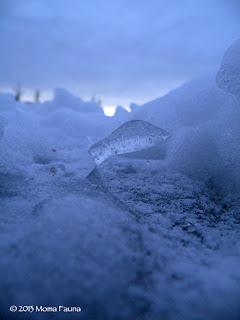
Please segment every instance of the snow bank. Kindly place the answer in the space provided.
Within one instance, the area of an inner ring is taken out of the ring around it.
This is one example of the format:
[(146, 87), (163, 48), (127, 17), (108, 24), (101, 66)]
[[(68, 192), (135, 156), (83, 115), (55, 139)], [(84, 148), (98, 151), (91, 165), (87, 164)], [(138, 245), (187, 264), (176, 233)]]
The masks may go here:
[(191, 128), (183, 128), (178, 131), (170, 142), (167, 159), (169, 166), (199, 180), (208, 181), (212, 179), (217, 179), (217, 176), (222, 174), (222, 168), (220, 160), (219, 153), (217, 146), (215, 131), (210, 124), (203, 126)]
[(234, 95), (239, 96), (240, 96), (240, 39), (239, 39), (231, 45), (225, 53), (222, 60), (220, 69), (217, 74), (216, 79), (217, 85), (223, 90)]
[[(172, 133), (172, 139), (164, 146), (167, 160), (170, 166), (186, 174), (199, 180), (212, 181), (221, 189), (223, 193), (230, 192), (238, 192), (240, 184), (240, 170), (239, 141), (240, 137), (239, 128), (240, 110), (234, 97), (218, 88), (213, 77), (195, 80), (185, 84), (179, 88), (174, 90), (165, 96), (141, 106), (140, 110), (133, 114), (133, 119), (141, 119), (151, 122)], [(149, 158), (161, 159), (163, 154), (163, 149), (155, 147), (149, 155)]]
[(71, 94), (65, 89), (61, 88), (56, 88), (54, 92), (54, 99), (53, 104), (55, 108), (59, 108), (62, 107), (66, 108), (70, 108), (76, 111), (87, 113), (103, 113), (103, 109), (95, 102), (91, 101), (92, 102), (84, 102), (82, 99)]
[(0, 188), (3, 195), (15, 194), (22, 181), (22, 184), (30, 184), (30, 181), (34, 181), (34, 189), (38, 183), (45, 183), (45, 195), (41, 198), (48, 197), (49, 188), (47, 186), (48, 179), (56, 178), (64, 172), (65, 176), (71, 174), (75, 176), (82, 177), (86, 176), (94, 167), (94, 162), (88, 154), (89, 147), (96, 141), (104, 137), (107, 133), (111, 132), (111, 120), (103, 114), (99, 105), (100, 112), (85, 112), (89, 107), (91, 110), (92, 103), (80, 103), (82, 100), (72, 96), (66, 92), (58, 89), (54, 100), (44, 103), (28, 104), (16, 102), (12, 94), (0, 95), (0, 122), (1, 126), (0, 133), (1, 138), (0, 147)]
[(226, 117), (223, 115), (221, 120), (222, 125), (219, 131), (220, 135), (217, 141), (220, 152), (222, 162), (224, 163), (224, 168), (226, 172), (227, 178), (224, 185), (229, 189), (229, 192), (234, 192), (236, 189), (239, 194), (240, 190), (240, 120), (240, 40), (233, 43), (224, 55), (220, 69), (217, 74), (216, 79), (217, 85), (223, 90), (236, 96), (236, 107)]
[(5, 127), (7, 123), (6, 119), (4, 117), (0, 116), (0, 141), (2, 137), (3, 136)]
[(128, 111), (124, 108), (121, 106), (117, 106), (115, 113), (113, 117), (113, 118), (117, 119), (124, 120), (128, 118)]
[(1, 96), (0, 94), (0, 99), (1, 113), (4, 112), (4, 113), (15, 112), (17, 108), (18, 103), (17, 103), (12, 94), (2, 94)]
[(195, 127), (204, 124), (209, 121), (215, 121), (219, 114), (223, 111), (232, 107), (235, 102), (234, 97), (224, 92), (218, 88), (215, 82), (215, 76), (210, 76), (191, 81), (172, 91), (163, 97), (147, 103), (141, 106), (139, 111), (133, 113), (133, 119), (141, 119), (147, 121), (173, 133), (183, 127)]

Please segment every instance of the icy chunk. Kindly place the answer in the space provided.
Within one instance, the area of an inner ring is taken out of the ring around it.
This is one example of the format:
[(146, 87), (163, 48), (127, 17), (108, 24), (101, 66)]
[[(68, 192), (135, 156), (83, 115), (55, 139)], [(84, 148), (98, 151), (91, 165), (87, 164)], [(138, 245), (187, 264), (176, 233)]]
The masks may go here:
[(91, 146), (89, 150), (89, 154), (94, 158), (97, 165), (99, 164), (109, 157), (113, 155), (121, 154), (138, 151), (146, 149), (155, 145), (166, 141), (172, 136), (167, 132), (151, 124), (141, 120), (134, 120), (125, 123), (113, 132), (107, 137)]
[(220, 69), (217, 74), (216, 79), (217, 85), (223, 90), (228, 92), (229, 93), (239, 96), (240, 94), (240, 39), (233, 43), (225, 53), (222, 61)]

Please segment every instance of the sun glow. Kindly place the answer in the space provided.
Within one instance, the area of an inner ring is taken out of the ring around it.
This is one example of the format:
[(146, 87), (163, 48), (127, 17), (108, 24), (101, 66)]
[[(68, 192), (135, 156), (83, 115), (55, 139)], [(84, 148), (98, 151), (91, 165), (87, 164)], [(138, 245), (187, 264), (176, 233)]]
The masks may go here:
[(105, 115), (108, 116), (113, 116), (115, 114), (116, 108), (117, 107), (111, 106), (105, 106), (103, 107)]
[[(105, 115), (110, 117), (114, 115), (116, 111), (117, 107), (108, 105), (104, 106), (103, 107), (103, 108)], [(123, 108), (127, 110), (129, 112), (131, 112), (131, 108), (130, 110), (129, 106), (123, 106)]]

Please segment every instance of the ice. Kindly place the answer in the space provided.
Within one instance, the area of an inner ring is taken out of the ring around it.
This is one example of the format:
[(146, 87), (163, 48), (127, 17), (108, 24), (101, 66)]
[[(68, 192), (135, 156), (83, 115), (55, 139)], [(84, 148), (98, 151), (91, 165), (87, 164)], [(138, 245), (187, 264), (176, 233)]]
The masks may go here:
[(89, 151), (90, 155), (94, 157), (96, 164), (99, 164), (109, 157), (113, 155), (121, 154), (143, 150), (151, 147), (157, 144), (167, 141), (171, 137), (170, 133), (167, 132), (151, 124), (144, 121), (138, 120), (130, 121), (125, 123), (117, 129), (109, 136), (98, 142), (90, 147)]

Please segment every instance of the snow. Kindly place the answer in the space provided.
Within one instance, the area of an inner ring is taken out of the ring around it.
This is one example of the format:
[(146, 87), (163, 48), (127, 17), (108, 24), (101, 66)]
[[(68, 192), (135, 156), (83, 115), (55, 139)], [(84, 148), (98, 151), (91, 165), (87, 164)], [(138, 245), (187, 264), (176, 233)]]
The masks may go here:
[[(203, 79), (193, 80), (163, 97), (136, 108), (122, 117), (106, 117), (95, 103), (83, 101), (63, 89), (56, 90), (54, 100), (30, 105), (18, 102), (9, 94), (0, 96), (0, 275), (0, 316), (4, 319), (147, 319), (193, 319), (239, 319), (240, 280), (240, 217), (239, 213), (240, 169), (239, 143), (240, 139), (240, 108), (234, 96), (217, 88), (213, 76)], [(48, 313), (10, 314), (9, 305), (58, 306), (78, 306), (82, 308), (81, 314)], [(97, 159), (98, 168), (88, 151)]]
[(130, 103), (129, 107), (131, 111), (132, 112), (136, 112), (139, 107), (139, 105), (135, 103)]
[(206, 182), (210, 179), (214, 180), (221, 190), (228, 189), (229, 193), (238, 193), (240, 189), (240, 184), (239, 145), (239, 125), (240, 109), (235, 97), (219, 89), (215, 82), (215, 77), (210, 76), (203, 78), (194, 80), (174, 90), (165, 96), (150, 102), (140, 107), (140, 110), (132, 115), (132, 119), (142, 119), (168, 130), (172, 135), (172, 139), (165, 145), (160, 148), (157, 146), (151, 150), (151, 158), (161, 159), (163, 154), (167, 154), (169, 164), (178, 170), (199, 180), (203, 180)]
[(121, 106), (117, 106), (114, 116), (125, 116), (129, 113), (128, 112), (125, 108)]
[(216, 84), (215, 75), (211, 75), (202, 78), (193, 80), (184, 84), (180, 87), (170, 92), (164, 96), (155, 100), (148, 102), (141, 106), (133, 113), (132, 118), (144, 120), (163, 128), (173, 133), (180, 128), (184, 127), (197, 126), (204, 124), (211, 120), (215, 121), (219, 114), (232, 107), (235, 103), (235, 98), (219, 89)]
[(223, 58), (222, 61), (220, 69), (217, 74), (216, 79), (217, 85), (222, 89), (225, 91), (235, 95), (240, 96), (240, 40), (236, 40), (225, 53)]
[(0, 139), (1, 139), (4, 133), (4, 131), (6, 124), (7, 123), (5, 118), (0, 116)]
[(73, 110), (86, 113), (103, 113), (103, 110), (95, 101), (85, 102), (80, 98), (73, 95), (63, 88), (56, 88), (54, 91), (54, 99), (53, 104), (52, 104), (54, 108), (64, 107), (66, 108), (70, 108)]

